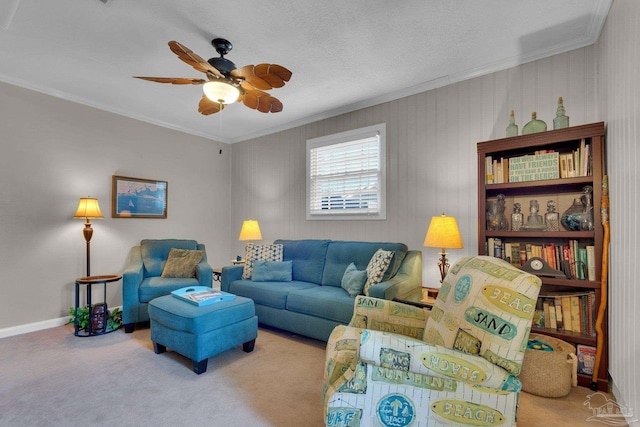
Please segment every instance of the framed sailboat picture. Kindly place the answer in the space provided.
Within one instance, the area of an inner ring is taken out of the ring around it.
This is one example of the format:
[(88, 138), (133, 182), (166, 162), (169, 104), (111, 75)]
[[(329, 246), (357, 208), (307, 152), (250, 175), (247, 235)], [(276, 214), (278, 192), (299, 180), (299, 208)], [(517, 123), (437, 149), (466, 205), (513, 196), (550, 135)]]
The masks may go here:
[(112, 218), (167, 218), (167, 209), (168, 183), (169, 182), (120, 176), (113, 175), (112, 178)]

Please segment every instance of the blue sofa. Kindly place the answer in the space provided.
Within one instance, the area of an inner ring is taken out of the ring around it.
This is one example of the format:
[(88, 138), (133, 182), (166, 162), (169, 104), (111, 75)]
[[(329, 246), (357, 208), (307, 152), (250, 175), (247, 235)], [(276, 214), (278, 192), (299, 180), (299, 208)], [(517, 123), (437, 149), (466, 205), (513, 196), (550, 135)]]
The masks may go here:
[[(212, 268), (207, 262), (205, 246), (194, 240), (174, 239), (146, 239), (141, 241), (140, 245), (132, 248), (127, 265), (123, 274), (123, 307), (122, 314), (125, 333), (132, 333), (135, 327), (135, 323), (149, 321), (148, 304), (152, 299), (169, 294), (173, 291), (181, 288), (194, 285), (212, 287)], [(204, 252), (202, 259), (196, 266), (195, 277), (185, 278), (161, 277), (169, 253), (172, 248), (192, 250), (200, 250)]]
[(353, 314), (355, 297), (348, 294), (341, 286), (342, 278), (347, 267), (353, 262), (358, 270), (365, 270), (372, 256), (380, 248), (395, 252), (392, 261), (382, 281), (369, 289), (369, 296), (390, 300), (422, 285), (422, 251), (409, 250), (403, 243), (389, 243), (319, 240), (276, 240), (274, 244), (283, 244), (283, 261), (292, 261), (292, 280), (285, 282), (261, 282), (242, 279), (243, 266), (222, 267), (221, 290), (253, 299), (259, 323), (325, 341), (337, 325), (348, 324)]

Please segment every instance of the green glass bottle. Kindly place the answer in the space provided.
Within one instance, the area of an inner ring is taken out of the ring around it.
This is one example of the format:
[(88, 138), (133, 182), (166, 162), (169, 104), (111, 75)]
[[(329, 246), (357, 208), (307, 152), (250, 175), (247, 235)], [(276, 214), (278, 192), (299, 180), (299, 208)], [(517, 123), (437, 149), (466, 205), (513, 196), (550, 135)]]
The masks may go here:
[(532, 112), (532, 119), (524, 126), (522, 131), (522, 135), (530, 134), (539, 132), (543, 132), (547, 130), (547, 126), (545, 122), (537, 119), (537, 112)]
[(565, 115), (565, 109), (563, 103), (563, 98), (559, 96), (556, 114), (556, 116), (553, 121), (553, 129), (558, 129), (565, 128), (569, 127), (569, 117)]
[(515, 124), (514, 110), (511, 110), (509, 121), (509, 123), (506, 129), (506, 137), (510, 137), (517, 136), (518, 134), (518, 127), (516, 123)]

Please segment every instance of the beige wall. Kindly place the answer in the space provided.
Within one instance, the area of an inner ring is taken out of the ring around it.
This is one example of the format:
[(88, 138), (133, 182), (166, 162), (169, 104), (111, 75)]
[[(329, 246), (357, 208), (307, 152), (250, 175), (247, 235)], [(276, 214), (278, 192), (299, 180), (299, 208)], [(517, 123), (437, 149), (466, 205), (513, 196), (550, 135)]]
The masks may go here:
[(639, 259), (640, 253), (640, 227), (638, 213), (640, 206), (638, 165), (640, 161), (640, 82), (638, 71), (640, 67), (640, 3), (634, 0), (615, 0), (613, 4), (596, 50), (599, 73), (598, 84), (598, 100), (599, 114), (607, 124), (607, 170), (610, 177), (611, 214), (611, 237), (609, 291), (609, 330), (610, 346), (609, 371), (615, 383), (617, 399), (633, 412), (636, 421), (630, 425), (640, 425), (640, 393), (638, 389), (640, 382), (640, 370), (637, 363), (640, 352), (640, 335), (636, 327), (640, 322), (640, 290), (637, 279), (640, 275)]
[[(105, 219), (93, 221), (94, 234), (91, 244), (91, 274), (122, 273), (130, 247), (144, 238), (191, 238), (204, 242), (212, 264), (228, 263), (229, 192), (230, 150), (227, 145), (165, 129), (0, 82), (0, 329), (65, 317), (74, 302), (74, 279), (85, 274), (85, 243), (82, 233), (84, 220), (72, 220), (80, 196), (98, 197)], [(168, 181), (168, 219), (111, 219), (111, 175), (121, 175)], [(121, 282), (109, 286), (108, 306), (121, 306)]]

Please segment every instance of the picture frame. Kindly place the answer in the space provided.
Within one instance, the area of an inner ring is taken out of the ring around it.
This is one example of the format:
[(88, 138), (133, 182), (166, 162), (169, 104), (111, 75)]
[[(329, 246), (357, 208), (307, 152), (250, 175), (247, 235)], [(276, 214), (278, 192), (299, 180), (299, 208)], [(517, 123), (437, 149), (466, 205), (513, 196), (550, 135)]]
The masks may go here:
[(112, 175), (112, 218), (158, 218), (167, 219), (168, 193), (168, 181), (163, 181)]

